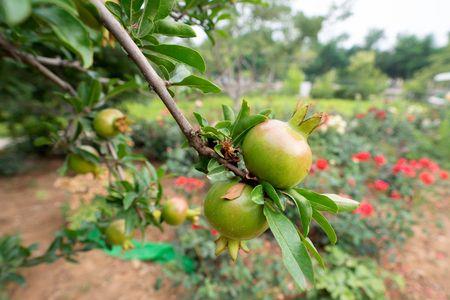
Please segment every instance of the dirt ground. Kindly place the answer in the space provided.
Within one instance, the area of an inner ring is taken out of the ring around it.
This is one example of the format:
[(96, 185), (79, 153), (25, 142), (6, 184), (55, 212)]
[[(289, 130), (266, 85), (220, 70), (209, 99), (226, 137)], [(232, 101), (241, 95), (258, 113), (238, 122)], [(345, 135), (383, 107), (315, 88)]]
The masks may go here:
[[(183, 298), (183, 290), (172, 288), (166, 280), (158, 291), (154, 288), (162, 272), (161, 266), (157, 264), (137, 262), (126, 262), (108, 256), (97, 250), (79, 255), (79, 265), (61, 261), (49, 265), (43, 265), (23, 270), (27, 283), (25, 287), (11, 286), (9, 290), (12, 299), (44, 300), (99, 299), (163, 299), (167, 300)], [(432, 202), (414, 229), (416, 235), (399, 252), (396, 264), (384, 263), (387, 268), (403, 275), (406, 283), (403, 291), (391, 289), (388, 296), (393, 299), (450, 299), (450, 286), (448, 278), (450, 271), (449, 251), (450, 247), (450, 201), (448, 191), (444, 190), (438, 200)], [(70, 200), (70, 195), (60, 188), (55, 187), (54, 183), (58, 176), (55, 172), (61, 161), (41, 161), (33, 163), (34, 169), (26, 174), (10, 178), (0, 178), (0, 234), (20, 232), (25, 244), (39, 241), (41, 251), (52, 240), (54, 232), (59, 229), (63, 221), (61, 211), (63, 204)], [(152, 232), (149, 239), (156, 241), (167, 239), (167, 231), (164, 235), (156, 231)]]

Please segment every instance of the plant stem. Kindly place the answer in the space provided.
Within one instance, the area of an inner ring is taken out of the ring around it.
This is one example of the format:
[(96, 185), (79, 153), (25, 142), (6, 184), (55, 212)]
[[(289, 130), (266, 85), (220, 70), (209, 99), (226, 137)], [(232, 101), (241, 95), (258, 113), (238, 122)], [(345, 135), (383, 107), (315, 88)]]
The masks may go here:
[(165, 105), (185, 136), (188, 140), (190, 145), (201, 155), (217, 159), (223, 165), (236, 175), (248, 180), (248, 173), (240, 169), (235, 165), (219, 156), (216, 152), (205, 144), (196, 130), (192, 126), (181, 111), (167, 89), (165, 81), (159, 77), (159, 76), (150, 64), (145, 56), (129, 35), (128, 33), (104, 5), (101, 0), (90, 0), (91, 3), (96, 6), (100, 17), (104, 25), (115, 38), (125, 51), (138, 67), (151, 88), (159, 97)]
[(5, 39), (3, 35), (0, 32), (0, 45), (9, 55), (15, 59), (27, 64), (33, 67), (43, 74), (46, 77), (59, 86), (60, 88), (69, 93), (73, 96), (76, 96), (76, 92), (74, 88), (67, 82), (54, 73), (37, 60), (33, 55), (21, 52), (15, 46)]

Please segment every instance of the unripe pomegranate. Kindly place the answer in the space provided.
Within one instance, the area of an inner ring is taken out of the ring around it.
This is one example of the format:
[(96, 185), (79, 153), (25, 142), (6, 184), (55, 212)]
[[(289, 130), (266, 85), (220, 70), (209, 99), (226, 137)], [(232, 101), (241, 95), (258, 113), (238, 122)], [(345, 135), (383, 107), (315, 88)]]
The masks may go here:
[(181, 224), (185, 221), (188, 214), (188, 210), (189, 210), (187, 202), (184, 198), (180, 197), (173, 197), (165, 201), (162, 208), (162, 217), (165, 222), (170, 225), (176, 226)]
[(128, 124), (127, 117), (119, 110), (110, 108), (100, 111), (95, 117), (93, 123), (93, 127), (96, 133), (100, 136), (104, 138), (111, 138), (115, 136), (119, 133), (125, 133), (128, 129)]
[(210, 225), (220, 233), (220, 237), (216, 242), (216, 255), (220, 254), (227, 248), (233, 260), (236, 260), (239, 248), (248, 251), (244, 240), (250, 240), (262, 234), (268, 227), (266, 219), (263, 213), (263, 206), (257, 204), (251, 200), (252, 187), (244, 184), (231, 181), (222, 181), (214, 184), (209, 191), (204, 202), (204, 214)]
[[(81, 174), (92, 173), (96, 176), (98, 174), (100, 169), (98, 164), (97, 164), (86, 159), (80, 155), (73, 153), (72, 153), (68, 155), (68, 168), (74, 172), (78, 174)], [(96, 149), (90, 146), (84, 145), (79, 147), (79, 148), (96, 156), (100, 156)]]
[(112, 245), (118, 245), (122, 247), (124, 249), (129, 249), (133, 247), (133, 245), (131, 241), (132, 239), (132, 235), (127, 235), (125, 231), (125, 221), (124, 219), (120, 219), (112, 222), (107, 228), (105, 232), (107, 242)]
[(251, 174), (255, 175), (259, 180), (270, 182), (274, 187), (285, 189), (293, 187), (300, 183), (306, 176), (309, 172), (312, 162), (312, 152), (307, 142), (307, 138), (312, 131), (321, 124), (322, 114), (316, 114), (309, 118), (305, 119), (308, 110), (308, 106), (300, 104), (291, 119), (287, 122), (276, 120), (268, 120), (259, 124), (250, 130), (245, 137), (242, 144), (242, 152), (245, 164)]

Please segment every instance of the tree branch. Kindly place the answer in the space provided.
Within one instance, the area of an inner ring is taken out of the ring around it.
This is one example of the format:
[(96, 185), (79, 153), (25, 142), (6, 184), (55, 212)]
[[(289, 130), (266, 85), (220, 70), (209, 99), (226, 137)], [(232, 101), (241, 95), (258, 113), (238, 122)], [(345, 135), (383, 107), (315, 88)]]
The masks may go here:
[(168, 91), (164, 80), (160, 78), (147, 59), (129, 35), (128, 33), (104, 5), (101, 0), (90, 0), (91, 3), (95, 5), (99, 13), (100, 18), (105, 26), (123, 48), (128, 55), (135, 63), (138, 67), (149, 85), (163, 102), (177, 123), (181, 130), (188, 140), (190, 145), (201, 155), (217, 159), (220, 163), (237, 175), (244, 179), (248, 179), (247, 174), (236, 166), (221, 157), (212, 149), (205, 144), (196, 130), (192, 126), (180, 110), (172, 97)]
[(0, 34), (0, 46), (11, 56), (17, 60), (21, 61), (33, 67), (43, 74), (43, 75), (56, 84), (62, 89), (67, 92), (73, 96), (77, 95), (75, 89), (67, 82), (54, 73), (42, 64), (32, 55), (24, 53), (20, 51), (12, 44), (4, 38), (2, 34)]

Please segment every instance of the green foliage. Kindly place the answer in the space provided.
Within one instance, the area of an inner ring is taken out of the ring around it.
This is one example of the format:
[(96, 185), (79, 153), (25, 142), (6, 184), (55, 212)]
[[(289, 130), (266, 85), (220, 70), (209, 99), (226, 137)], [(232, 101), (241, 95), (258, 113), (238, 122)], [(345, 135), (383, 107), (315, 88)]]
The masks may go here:
[(177, 238), (175, 242), (175, 248), (179, 253), (192, 259), (195, 264), (186, 272), (186, 265), (178, 261), (165, 265), (164, 269), (166, 275), (173, 285), (183, 285), (186, 290), (185, 299), (272, 299), (281, 294), (293, 293), (292, 286), (280, 260), (267, 252), (268, 241), (254, 240), (249, 242), (249, 246), (255, 253), (231, 263), (228, 257), (223, 256), (215, 257), (213, 236), (202, 222), (200, 228), (196, 230), (182, 226), (177, 231)]
[(312, 98), (330, 98), (334, 97), (337, 87), (336, 88), (337, 82), (337, 74), (336, 70), (332, 69), (326, 73), (316, 78), (312, 87), (311, 94)]
[(284, 89), (287, 93), (296, 95), (299, 94), (300, 90), (300, 84), (304, 81), (305, 77), (305, 74), (299, 69), (293, 65), (288, 69), (288, 70), (286, 78), (284, 82)]
[(412, 78), (416, 72), (430, 64), (430, 59), (435, 51), (433, 37), (430, 35), (421, 38), (414, 35), (398, 35), (396, 43), (392, 50), (380, 53), (377, 58), (377, 66), (390, 77), (395, 78)]
[(325, 268), (317, 270), (317, 278), (315, 288), (307, 292), (307, 299), (364, 299), (386, 299), (386, 288), (384, 282), (386, 278), (395, 279), (401, 284), (401, 281), (387, 272), (380, 269), (375, 260), (368, 258), (361, 258), (350, 255), (338, 247), (327, 247), (326, 259), (330, 264)]
[(375, 53), (362, 51), (353, 55), (350, 59), (350, 63), (347, 69), (346, 68), (343, 90), (342, 92), (345, 97), (358, 97), (366, 99), (371, 95), (376, 95), (381, 93), (387, 87), (388, 79), (375, 65)]

